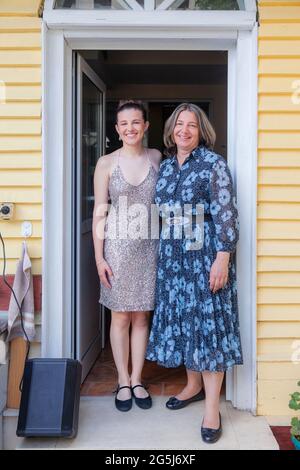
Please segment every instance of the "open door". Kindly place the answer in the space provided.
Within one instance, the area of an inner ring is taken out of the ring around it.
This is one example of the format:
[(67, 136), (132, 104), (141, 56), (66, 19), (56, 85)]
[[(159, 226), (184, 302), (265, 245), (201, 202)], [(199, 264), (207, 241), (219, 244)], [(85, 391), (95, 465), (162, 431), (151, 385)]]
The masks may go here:
[(75, 295), (74, 315), (75, 323), (75, 335), (74, 348), (75, 356), (82, 364), (82, 382), (99, 354), (103, 345), (102, 330), (103, 317), (104, 313), (99, 303), (99, 279), (95, 263), (92, 230), (92, 220), (94, 204), (93, 177), (96, 164), (99, 157), (104, 154), (105, 146), (105, 85), (81, 56), (77, 53), (76, 91), (76, 160), (74, 180), (75, 184), (75, 208), (74, 212), (75, 220), (75, 241), (74, 245), (75, 267), (74, 279)]

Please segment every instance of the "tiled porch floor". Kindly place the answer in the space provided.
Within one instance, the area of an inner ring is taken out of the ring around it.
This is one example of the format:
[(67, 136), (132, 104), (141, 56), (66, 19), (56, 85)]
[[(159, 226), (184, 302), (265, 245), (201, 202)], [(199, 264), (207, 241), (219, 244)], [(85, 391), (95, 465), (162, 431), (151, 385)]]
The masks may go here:
[[(82, 386), (81, 391), (81, 396), (106, 396), (111, 395), (117, 384), (117, 375), (110, 347), (108, 345), (103, 351), (90, 372)], [(155, 396), (166, 395), (176, 395), (183, 387), (186, 381), (185, 371), (184, 367), (175, 369), (167, 369), (156, 364), (150, 361), (145, 361), (143, 373), (143, 383), (147, 385), (149, 393)]]

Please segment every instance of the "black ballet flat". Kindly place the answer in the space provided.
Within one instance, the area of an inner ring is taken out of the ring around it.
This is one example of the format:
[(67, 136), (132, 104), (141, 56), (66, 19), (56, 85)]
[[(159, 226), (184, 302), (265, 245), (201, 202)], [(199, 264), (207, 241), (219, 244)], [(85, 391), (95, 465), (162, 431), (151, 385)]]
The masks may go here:
[(119, 384), (115, 392), (116, 394), (115, 401), (115, 405), (118, 410), (124, 412), (129, 411), (132, 407), (132, 395), (130, 399), (125, 400), (121, 400), (117, 399), (117, 395), (120, 390), (126, 388), (130, 389), (131, 392), (131, 387), (129, 386), (120, 386)]
[(220, 424), (218, 429), (206, 428), (205, 429), (202, 425), (201, 428), (201, 435), (202, 439), (205, 443), (212, 444), (217, 442), (221, 436), (222, 434), (222, 429), (221, 416), (219, 412), (219, 416)]
[(135, 385), (136, 386), (131, 387), (132, 393), (135, 400), (136, 405), (140, 408), (143, 409), (148, 409), (152, 407), (152, 399), (150, 395), (148, 393), (148, 396), (144, 398), (142, 398), (136, 397), (135, 392), (134, 394), (134, 389), (138, 387), (142, 387), (142, 388), (146, 389), (143, 385), (139, 384)]
[(205, 393), (203, 389), (203, 387), (200, 392), (197, 393), (197, 394), (190, 398), (185, 400), (180, 400), (175, 397), (174, 396), (169, 398), (169, 399), (166, 403), (166, 407), (171, 410), (177, 410), (183, 408), (187, 406), (191, 403), (204, 400), (205, 398)]

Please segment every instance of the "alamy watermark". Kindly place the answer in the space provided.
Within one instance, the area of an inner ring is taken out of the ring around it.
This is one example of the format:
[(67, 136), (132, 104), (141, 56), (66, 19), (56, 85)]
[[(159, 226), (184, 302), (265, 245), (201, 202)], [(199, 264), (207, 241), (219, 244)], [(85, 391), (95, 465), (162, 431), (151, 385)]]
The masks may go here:
[(291, 356), (291, 361), (295, 364), (300, 364), (300, 339), (298, 340), (294, 340), (291, 346), (291, 347), (293, 350), (293, 352)]
[(6, 85), (4, 81), (2, 80), (0, 80), (0, 104), (5, 104), (6, 102)]
[(300, 103), (300, 80), (294, 80), (292, 83), (292, 89), (295, 90), (292, 94), (291, 99), (292, 103), (296, 105), (299, 105)]
[(120, 196), (117, 205), (107, 204), (99, 204), (96, 209), (95, 215), (98, 219), (96, 227), (96, 234), (98, 239), (123, 240), (158, 240), (161, 236), (164, 240), (171, 239), (180, 240), (185, 239), (186, 250), (198, 250), (202, 248), (204, 236), (204, 204), (198, 204), (194, 206), (191, 204), (163, 204), (158, 207), (155, 203), (150, 205), (139, 203), (129, 204), (127, 196)]

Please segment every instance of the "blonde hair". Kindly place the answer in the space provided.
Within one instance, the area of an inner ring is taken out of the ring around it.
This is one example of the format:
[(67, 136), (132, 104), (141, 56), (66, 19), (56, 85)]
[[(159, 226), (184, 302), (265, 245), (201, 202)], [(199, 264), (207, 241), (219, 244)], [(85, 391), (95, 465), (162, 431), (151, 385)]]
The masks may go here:
[(210, 149), (213, 149), (215, 142), (216, 138), (216, 134), (213, 127), (207, 117), (204, 111), (196, 105), (191, 103), (182, 103), (175, 109), (171, 115), (167, 120), (165, 124), (164, 133), (164, 142), (166, 149), (166, 154), (169, 156), (174, 154), (177, 150), (173, 137), (174, 130), (179, 116), (182, 111), (188, 111), (194, 113), (197, 119), (200, 133), (200, 138), (199, 145), (200, 143)]

